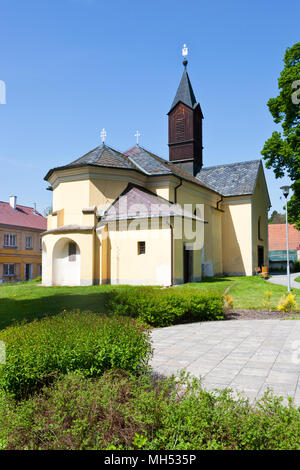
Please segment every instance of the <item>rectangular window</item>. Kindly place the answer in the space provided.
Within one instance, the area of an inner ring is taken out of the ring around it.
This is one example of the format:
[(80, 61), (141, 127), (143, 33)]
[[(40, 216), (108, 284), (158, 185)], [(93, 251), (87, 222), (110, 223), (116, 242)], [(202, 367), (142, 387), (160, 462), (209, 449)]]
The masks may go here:
[(26, 238), (26, 249), (28, 249), (32, 248), (32, 237), (28, 236)]
[(6, 234), (4, 236), (4, 246), (10, 246), (15, 247), (16, 245), (16, 235)]
[(42, 250), (42, 238), (40, 238), (40, 250)]
[(76, 261), (76, 243), (72, 242), (70, 242), (68, 246), (69, 261)]
[(4, 267), (3, 270), (3, 275), (6, 276), (14, 276), (15, 274), (15, 264), (4, 264), (3, 267)]
[(139, 241), (138, 244), (138, 255), (145, 254), (146, 250), (145, 241)]

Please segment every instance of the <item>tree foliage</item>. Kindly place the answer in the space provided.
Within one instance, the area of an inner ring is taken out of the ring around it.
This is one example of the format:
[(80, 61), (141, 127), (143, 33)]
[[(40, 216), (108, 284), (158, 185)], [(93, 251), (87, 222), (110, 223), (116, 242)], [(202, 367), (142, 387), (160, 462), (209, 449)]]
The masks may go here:
[(292, 181), (292, 186), (293, 194), (288, 204), (289, 214), (289, 223), (296, 223), (296, 227), (300, 230), (300, 42), (286, 50), (284, 58), (284, 67), (278, 80), (279, 94), (276, 98), (270, 98), (267, 104), (276, 124), (281, 124), (282, 132), (275, 131), (272, 135), (265, 143), (262, 153), (267, 168), (273, 168), (276, 178), (282, 178), (286, 173)]
[(284, 224), (285, 222), (285, 214), (281, 214), (274, 210), (268, 220), (268, 223), (271, 224)]

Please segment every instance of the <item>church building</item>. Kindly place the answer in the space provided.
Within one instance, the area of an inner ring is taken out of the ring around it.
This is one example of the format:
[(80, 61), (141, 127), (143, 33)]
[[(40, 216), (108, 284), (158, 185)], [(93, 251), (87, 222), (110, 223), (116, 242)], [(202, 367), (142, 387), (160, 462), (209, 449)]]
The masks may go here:
[(215, 166), (206, 167), (203, 162), (203, 143), (202, 136), (203, 114), (200, 104), (196, 100), (187, 70), (186, 56), (183, 61), (184, 69), (178, 89), (168, 114), (169, 128), (168, 134), (169, 162), (138, 144), (123, 153), (105, 144), (105, 130), (102, 134), (102, 144), (69, 164), (50, 169), (45, 177), (53, 194), (53, 213), (47, 217), (47, 230), (42, 237), (42, 281), (44, 285), (82, 285), (105, 284), (162, 285), (166, 286), (188, 282), (199, 282), (203, 277), (222, 275), (253, 275), (256, 268), (268, 264), (268, 228), (267, 213), (270, 207), (270, 201), (261, 159), (220, 165), (221, 155)]

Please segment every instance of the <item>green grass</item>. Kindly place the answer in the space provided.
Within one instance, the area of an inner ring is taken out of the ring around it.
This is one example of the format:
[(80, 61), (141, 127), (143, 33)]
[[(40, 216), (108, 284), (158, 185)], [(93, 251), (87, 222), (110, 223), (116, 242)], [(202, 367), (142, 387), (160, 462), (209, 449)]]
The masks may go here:
[[(224, 292), (228, 287), (229, 289), (228, 294), (232, 296), (234, 301), (234, 308), (241, 309), (264, 309), (264, 301), (266, 301), (266, 295), (268, 291), (271, 292), (271, 309), (276, 310), (279, 301), (283, 294), (287, 294), (287, 289), (286, 287), (270, 283), (257, 276), (250, 277), (236, 277), (214, 278), (201, 283), (186, 284), (201, 290), (218, 290), (218, 292)], [(292, 289), (293, 294), (296, 296), (296, 301), (300, 308), (300, 285), (298, 289)]]
[(76, 309), (85, 310), (89, 310), (96, 313), (101, 312), (105, 313), (104, 300), (106, 293), (112, 290), (113, 286), (107, 286), (67, 287), (45, 287), (33, 282), (8, 285), (0, 285), (0, 330), (10, 325), (16, 321), (21, 321), (25, 319), (29, 321), (52, 314), (56, 314), (64, 310), (71, 310)]
[[(0, 330), (17, 321), (25, 320), (30, 321), (36, 318), (41, 318), (47, 315), (56, 314), (65, 309), (70, 310), (76, 309), (87, 310), (98, 313), (106, 313), (104, 303), (105, 295), (114, 288), (122, 290), (123, 286), (111, 286), (107, 285), (82, 287), (43, 287), (34, 282), (28, 282), (9, 285), (5, 284), (0, 286)], [(271, 292), (271, 299), (272, 309), (276, 309), (280, 297), (287, 291), (285, 287), (269, 283), (258, 277), (228, 277), (222, 278), (205, 279), (202, 283), (192, 283), (174, 289), (183, 289), (187, 287), (192, 287), (206, 291), (216, 291), (223, 293), (229, 287), (229, 294), (234, 298), (234, 308), (243, 309), (260, 309), (264, 308), (263, 304), (267, 291)], [(300, 289), (292, 289), (299, 307), (300, 305)]]
[[(293, 280), (295, 280), (295, 281), (300, 283), (300, 276), (299, 276)], [(300, 289), (300, 286), (299, 287)]]

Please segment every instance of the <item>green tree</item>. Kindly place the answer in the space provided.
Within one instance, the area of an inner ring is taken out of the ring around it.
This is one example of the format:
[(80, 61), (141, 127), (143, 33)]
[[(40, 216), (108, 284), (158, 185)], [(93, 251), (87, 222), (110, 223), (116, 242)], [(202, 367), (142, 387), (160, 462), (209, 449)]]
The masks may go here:
[(274, 210), (268, 220), (268, 223), (271, 224), (284, 224), (285, 222), (285, 215), (283, 214), (278, 213), (276, 210)]
[(43, 211), (44, 218), (45, 217), (46, 217), (51, 214), (52, 214), (53, 210), (52, 206), (50, 206), (46, 207)]
[(284, 67), (278, 80), (279, 95), (275, 98), (270, 98), (267, 104), (276, 124), (281, 124), (282, 128), (282, 132), (275, 131), (272, 135), (265, 143), (262, 153), (267, 168), (273, 168), (276, 178), (281, 178), (286, 174), (291, 178), (293, 194), (288, 204), (289, 214), (289, 223), (295, 223), (297, 228), (300, 229), (300, 42), (286, 50), (284, 58)]

